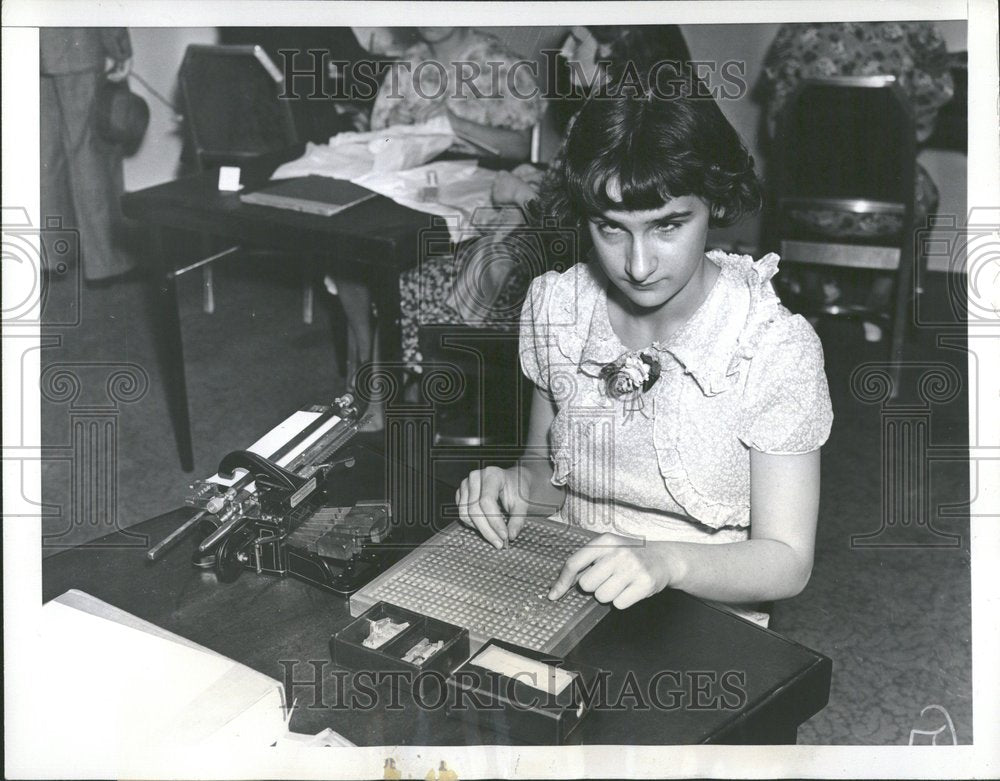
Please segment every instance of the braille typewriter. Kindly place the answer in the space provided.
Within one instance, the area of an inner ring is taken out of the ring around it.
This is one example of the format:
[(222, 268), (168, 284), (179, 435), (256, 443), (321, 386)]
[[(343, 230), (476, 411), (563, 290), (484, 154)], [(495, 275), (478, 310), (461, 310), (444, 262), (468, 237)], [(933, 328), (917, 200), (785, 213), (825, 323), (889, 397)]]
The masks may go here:
[(331, 405), (313, 405), (297, 411), (247, 449), (231, 451), (221, 459), (216, 475), (192, 483), (185, 503), (197, 512), (174, 532), (148, 551), (147, 557), (154, 561), (183, 537), (197, 531), (201, 537), (193, 561), (196, 566), (214, 571), (221, 582), (233, 582), (244, 569), (283, 576), (291, 575), (338, 594), (349, 595), (385, 568), (392, 525), (390, 504), (379, 501), (359, 501), (350, 506), (338, 506), (330, 501), (342, 473), (354, 467), (354, 458), (343, 449), (362, 423), (352, 397), (346, 394)]

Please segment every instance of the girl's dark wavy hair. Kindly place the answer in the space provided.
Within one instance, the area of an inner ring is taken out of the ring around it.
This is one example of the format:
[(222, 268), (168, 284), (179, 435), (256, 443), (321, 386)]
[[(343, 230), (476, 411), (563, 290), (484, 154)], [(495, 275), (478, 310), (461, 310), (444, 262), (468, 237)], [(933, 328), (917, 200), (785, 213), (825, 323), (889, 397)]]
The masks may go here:
[[(607, 96), (599, 94), (590, 98), (576, 116), (559, 159), (547, 179), (542, 198), (545, 213), (557, 217), (562, 224), (581, 226), (588, 219), (610, 210), (638, 211), (657, 209), (672, 198), (695, 194), (710, 204), (710, 227), (728, 226), (761, 209), (762, 189), (754, 170), (754, 161), (712, 97), (700, 97), (705, 86), (682, 90), (678, 97), (661, 97), (632, 85)], [(614, 179), (619, 185), (621, 201), (613, 201), (607, 194), (607, 184)]]

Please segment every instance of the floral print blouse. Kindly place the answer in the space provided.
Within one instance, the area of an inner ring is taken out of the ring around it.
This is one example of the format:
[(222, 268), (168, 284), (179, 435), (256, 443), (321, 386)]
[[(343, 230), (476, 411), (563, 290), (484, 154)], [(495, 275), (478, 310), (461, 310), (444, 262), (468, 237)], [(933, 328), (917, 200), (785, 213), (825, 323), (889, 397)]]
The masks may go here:
[[(427, 64), (434, 60), (428, 44), (421, 42), (409, 48), (402, 57), (409, 65), (387, 73), (372, 108), (371, 129), (380, 129), (391, 125), (420, 123), (447, 108), (461, 118), (492, 127), (521, 130), (534, 126), (540, 118), (542, 107), (536, 83), (528, 68), (513, 65), (522, 59), (504, 47), (494, 37), (472, 30), (468, 44), (454, 62)], [(462, 68), (460, 76), (469, 78), (460, 86), (455, 85), (456, 68)], [(470, 65), (463, 66), (456, 63), (475, 63), (479, 73)]]
[(615, 335), (608, 317), (606, 288), (589, 263), (579, 263), (563, 273), (549, 272), (533, 280), (521, 317), (520, 354), (524, 375), (556, 401), (557, 413), (550, 431), (550, 456), (554, 465), (553, 483), (568, 487), (561, 518), (597, 532), (610, 532), (656, 540), (730, 542), (748, 539), (750, 521), (750, 449), (777, 454), (805, 453), (819, 448), (828, 437), (833, 418), (820, 341), (808, 323), (782, 307), (769, 282), (777, 270), (778, 256), (771, 254), (755, 262), (749, 257), (710, 251), (706, 257), (722, 269), (716, 284), (695, 314), (666, 343), (655, 343), (644, 353), (655, 357), (660, 375), (643, 395), (640, 410), (611, 393), (605, 368), (630, 352)]

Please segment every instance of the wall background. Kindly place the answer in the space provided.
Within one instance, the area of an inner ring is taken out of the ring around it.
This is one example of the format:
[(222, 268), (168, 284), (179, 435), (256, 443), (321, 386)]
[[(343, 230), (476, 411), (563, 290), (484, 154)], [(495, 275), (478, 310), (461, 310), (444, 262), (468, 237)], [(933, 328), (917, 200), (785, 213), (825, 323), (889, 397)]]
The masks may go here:
[[(130, 28), (133, 51), (133, 70), (163, 96), (179, 104), (177, 92), (177, 76), (186, 48), (190, 44), (211, 44), (217, 41), (216, 28)], [(182, 144), (179, 124), (175, 121), (174, 113), (133, 78), (130, 83), (133, 90), (145, 98), (150, 107), (150, 124), (141, 147), (124, 164), (125, 188), (130, 191), (141, 189), (173, 179), (177, 174)]]
[[(778, 24), (683, 25), (682, 30), (694, 58), (701, 60), (739, 60), (745, 62), (747, 83), (752, 87), (759, 77), (766, 51), (778, 28)], [(176, 177), (181, 147), (179, 129), (172, 112), (133, 80), (133, 89), (148, 100), (151, 114), (150, 126), (141, 148), (125, 162), (125, 181), (127, 190), (136, 190), (169, 180)], [(218, 38), (215, 28), (133, 28), (134, 69), (160, 93), (169, 98), (175, 98), (176, 76), (187, 44), (212, 43)], [(938, 184), (941, 197), (939, 213), (958, 215), (960, 222), (967, 213), (966, 174), (967, 158), (963, 153), (931, 150), (920, 153), (919, 160)], [(486, 27), (517, 53), (540, 59), (540, 50), (560, 47), (567, 27)], [(763, 168), (765, 162), (758, 143), (760, 106), (748, 97), (721, 102), (722, 110), (743, 137), (759, 166)], [(750, 252), (755, 251), (759, 236), (759, 220), (747, 220), (740, 224), (714, 233), (712, 243)], [(963, 20), (937, 23), (951, 51), (964, 51), (967, 47), (967, 25)], [(550, 155), (559, 141), (550, 134), (544, 138), (543, 152)], [(947, 271), (943, 257), (936, 265), (932, 257), (931, 270)]]

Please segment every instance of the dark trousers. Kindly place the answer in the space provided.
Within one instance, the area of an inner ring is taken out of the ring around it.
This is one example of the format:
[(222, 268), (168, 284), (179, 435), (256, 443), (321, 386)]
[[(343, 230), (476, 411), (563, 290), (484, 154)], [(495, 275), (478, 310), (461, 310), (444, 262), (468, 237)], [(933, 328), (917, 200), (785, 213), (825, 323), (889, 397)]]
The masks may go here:
[(126, 232), (119, 201), (124, 188), (121, 155), (118, 148), (99, 137), (96, 124), (96, 97), (103, 75), (98, 70), (56, 75), (40, 75), (41, 208), (43, 225), (51, 218), (61, 218), (63, 228), (76, 228), (80, 235), (83, 275), (87, 280), (98, 280), (127, 272), (135, 263), (125, 248)]

